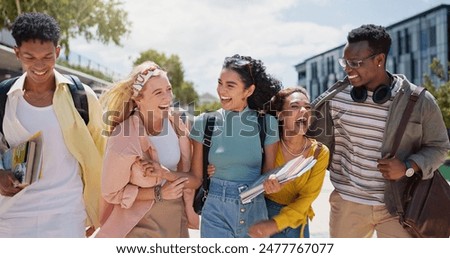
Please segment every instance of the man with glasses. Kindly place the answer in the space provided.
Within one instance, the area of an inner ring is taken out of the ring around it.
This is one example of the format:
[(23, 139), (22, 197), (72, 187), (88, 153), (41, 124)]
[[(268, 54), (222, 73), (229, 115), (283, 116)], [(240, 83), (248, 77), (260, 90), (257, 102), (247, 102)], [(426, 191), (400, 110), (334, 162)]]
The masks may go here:
[(418, 174), (424, 179), (432, 178), (433, 173), (446, 158), (449, 145), (446, 130), (440, 110), (433, 96), (427, 92), (420, 97), (415, 106), (397, 153), (389, 153), (392, 147), (396, 131), (412, 91), (417, 87), (402, 74), (390, 74), (386, 69), (386, 62), (392, 39), (383, 27), (374, 25), (364, 25), (349, 32), (343, 58), (338, 61), (348, 75), (344, 80), (334, 85), (312, 103), (319, 117), (311, 131), (316, 134), (321, 142), (327, 143), (332, 151), (332, 156), (330, 164), (331, 180), (335, 188), (330, 197), (331, 212), (330, 217), (330, 237), (372, 237), (376, 230), (377, 237), (410, 237), (406, 230), (399, 223), (398, 216), (389, 213), (385, 205), (385, 187), (387, 180), (396, 180)]

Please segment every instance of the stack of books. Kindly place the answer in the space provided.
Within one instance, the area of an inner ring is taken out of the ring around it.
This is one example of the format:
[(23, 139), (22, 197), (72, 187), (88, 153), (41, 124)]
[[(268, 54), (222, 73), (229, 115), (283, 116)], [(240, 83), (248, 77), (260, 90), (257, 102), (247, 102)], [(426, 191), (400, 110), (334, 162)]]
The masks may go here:
[(2, 155), (2, 164), (4, 170), (11, 170), (14, 174), (18, 181), (20, 182), (19, 187), (24, 187), (38, 181), (40, 175), (42, 159), (42, 139), (41, 132), (38, 132), (26, 141), (20, 144), (5, 151)]
[(269, 177), (277, 179), (279, 183), (283, 183), (296, 178), (302, 175), (313, 167), (316, 161), (313, 157), (304, 158), (302, 155), (296, 158), (291, 160), (284, 165), (280, 167), (274, 169), (268, 172), (263, 174), (258, 180), (248, 187), (248, 189), (240, 194), (241, 200), (243, 204), (249, 203), (254, 198), (260, 194), (264, 192), (263, 182), (269, 178)]

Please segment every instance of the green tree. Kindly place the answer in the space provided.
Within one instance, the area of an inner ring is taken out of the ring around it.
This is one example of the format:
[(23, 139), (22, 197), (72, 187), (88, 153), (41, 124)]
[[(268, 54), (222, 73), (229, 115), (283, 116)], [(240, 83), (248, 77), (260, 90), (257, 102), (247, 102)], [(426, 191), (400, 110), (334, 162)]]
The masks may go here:
[(215, 111), (221, 108), (222, 107), (220, 102), (212, 102), (210, 103), (206, 103), (202, 105), (199, 106), (197, 112), (198, 110), (198, 114), (205, 112), (208, 112)]
[(188, 81), (183, 81), (183, 82), (180, 89), (179, 89), (177, 94), (175, 94), (180, 102), (181, 103), (185, 105), (186, 104), (190, 104), (190, 103), (198, 101), (199, 97), (197, 93), (194, 88), (194, 84), (192, 82)]
[[(441, 84), (438, 88), (433, 81), (430, 75), (424, 75), (424, 87), (435, 97), (440, 108), (447, 128), (450, 128), (450, 82), (446, 76), (445, 69), (444, 67), (437, 58), (434, 58), (430, 66), (433, 75), (437, 77)], [(450, 74), (449, 67), (450, 67), (450, 62), (447, 65), (447, 71), (449, 71), (447, 74)]]
[(180, 58), (176, 55), (171, 54), (169, 58), (164, 54), (152, 49), (145, 51), (140, 53), (140, 56), (134, 61), (134, 65), (137, 65), (146, 61), (153, 61), (166, 70), (173, 89), (173, 92), (177, 101), (180, 101), (181, 105), (186, 105), (198, 101), (198, 95), (194, 88), (194, 84), (192, 82), (184, 80), (184, 70)]
[(0, 3), (0, 29), (5, 27), (9, 29), (17, 15), (24, 12), (41, 12), (46, 13), (54, 17), (58, 22), (61, 28), (61, 45), (64, 49), (66, 55), (70, 53), (69, 39), (81, 36), (85, 38), (88, 42), (91, 40), (97, 40), (105, 44), (112, 43), (121, 46), (120, 39), (130, 33), (129, 29), (131, 24), (128, 20), (128, 13), (120, 8), (121, 3), (117, 0), (85, 0), (81, 1), (65, 0), (30, 0), (26, 1), (14, 0), (2, 0)]

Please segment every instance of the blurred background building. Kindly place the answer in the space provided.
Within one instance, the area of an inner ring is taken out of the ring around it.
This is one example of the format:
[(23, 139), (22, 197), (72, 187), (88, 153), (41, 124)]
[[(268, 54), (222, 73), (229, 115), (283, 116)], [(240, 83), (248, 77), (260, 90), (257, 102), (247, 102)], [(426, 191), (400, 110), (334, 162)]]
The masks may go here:
[[(434, 58), (438, 58), (445, 68), (450, 59), (449, 50), (449, 37), (450, 21), (449, 17), (450, 5), (443, 4), (386, 27), (392, 39), (392, 44), (387, 61), (387, 68), (390, 72), (403, 74), (414, 83), (419, 85), (423, 83), (423, 74), (429, 74), (436, 85), (440, 85), (437, 77), (433, 76), (429, 66)], [(294, 66), (297, 72), (298, 84), (307, 88), (312, 100), (314, 99), (337, 81), (345, 77), (345, 73), (338, 63), (338, 58), (342, 58), (345, 44), (316, 55)], [(448, 79), (448, 70), (444, 69), (446, 73), (445, 78)]]

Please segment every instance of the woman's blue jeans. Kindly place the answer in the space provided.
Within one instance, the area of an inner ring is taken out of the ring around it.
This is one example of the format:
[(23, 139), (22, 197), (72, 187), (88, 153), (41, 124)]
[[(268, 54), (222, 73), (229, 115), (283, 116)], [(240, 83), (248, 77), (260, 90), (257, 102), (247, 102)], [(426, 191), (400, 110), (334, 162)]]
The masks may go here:
[[(297, 238), (301, 237), (302, 229), (303, 231), (303, 237), (305, 238), (309, 238), (310, 236), (309, 228), (309, 224), (307, 221), (306, 225), (301, 225), (297, 228), (293, 228), (289, 227), (276, 234), (271, 236), (271, 238)], [(269, 219), (276, 215), (280, 213), (281, 210), (284, 206), (268, 199), (266, 199), (266, 203), (268, 212)]]
[(240, 238), (249, 237), (247, 233), (249, 227), (257, 222), (268, 218), (264, 195), (260, 195), (247, 204), (242, 204), (239, 194), (248, 188), (249, 183), (234, 182), (212, 178), (210, 183), (208, 196), (202, 209), (200, 234), (202, 238)]

